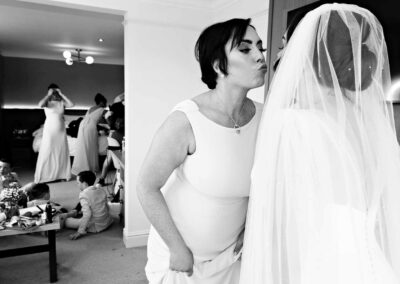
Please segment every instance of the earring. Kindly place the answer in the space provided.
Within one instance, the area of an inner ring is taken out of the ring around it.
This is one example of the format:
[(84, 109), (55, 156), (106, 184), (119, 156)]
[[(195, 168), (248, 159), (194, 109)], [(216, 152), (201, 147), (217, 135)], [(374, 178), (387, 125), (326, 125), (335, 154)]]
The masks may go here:
[(372, 66), (370, 65), (367, 67), (370, 69), (372, 69)]
[(350, 66), (348, 69), (349, 72), (353, 70), (352, 69)]
[(221, 73), (220, 74), (221, 78), (224, 78), (225, 76), (225, 74)]

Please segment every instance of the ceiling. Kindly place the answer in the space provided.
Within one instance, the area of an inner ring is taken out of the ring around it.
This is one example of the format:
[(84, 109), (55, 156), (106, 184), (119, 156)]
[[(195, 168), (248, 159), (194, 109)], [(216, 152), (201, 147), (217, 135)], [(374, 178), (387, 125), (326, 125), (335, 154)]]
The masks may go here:
[[(95, 63), (123, 65), (124, 56), (123, 48), (124, 44), (123, 16), (119, 15), (101, 13), (23, 2), (12, 0), (2, 0), (0, 3), (0, 55), (7, 57), (16, 57), (35, 58), (59, 60), (65, 60), (62, 55), (63, 50), (68, 50), (72, 51), (78, 48), (82, 49), (81, 55), (84, 57), (90, 55), (94, 57)], [(99, 38), (105, 39), (103, 42), (99, 42)]]

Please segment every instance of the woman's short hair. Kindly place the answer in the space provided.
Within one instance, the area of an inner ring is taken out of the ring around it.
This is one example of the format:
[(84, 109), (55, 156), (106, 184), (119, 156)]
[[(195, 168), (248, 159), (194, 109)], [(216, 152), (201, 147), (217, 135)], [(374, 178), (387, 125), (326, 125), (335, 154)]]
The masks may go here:
[(29, 201), (43, 198), (45, 195), (50, 193), (49, 186), (45, 183), (36, 183), (38, 184), (34, 184), (26, 191)]
[(95, 96), (94, 100), (95, 100), (96, 105), (98, 105), (103, 102), (105, 106), (107, 104), (107, 100), (101, 93), (97, 93)]
[(228, 75), (227, 65), (228, 65), (225, 49), (226, 44), (231, 40), (230, 50), (239, 45), (245, 34), (248, 26), (250, 26), (251, 19), (240, 19), (236, 18), (227, 21), (214, 24), (206, 28), (200, 35), (195, 46), (195, 55), (200, 65), (202, 75), (201, 79), (210, 89), (214, 89), (216, 87), (218, 75), (214, 69), (214, 63), (218, 61), (218, 67), (224, 75)]
[(91, 171), (81, 171), (77, 176), (78, 180), (82, 183), (86, 182), (89, 186), (92, 186), (94, 183), (96, 179), (96, 175)]

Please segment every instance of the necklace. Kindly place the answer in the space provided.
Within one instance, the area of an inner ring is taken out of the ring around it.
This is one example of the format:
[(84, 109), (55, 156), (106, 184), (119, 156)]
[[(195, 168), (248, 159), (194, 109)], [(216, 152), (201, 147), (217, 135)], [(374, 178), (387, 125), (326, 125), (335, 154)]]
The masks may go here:
[[(239, 133), (240, 135), (241, 130), (240, 129), (239, 121), (240, 119), (240, 115), (245, 103), (243, 101), (243, 103), (239, 111), (238, 116), (238, 120), (235, 120), (229, 113), (224, 111), (226, 115), (230, 118), (234, 125), (233, 127), (238, 135)], [(222, 101), (217, 97), (219, 101), (223, 105)]]

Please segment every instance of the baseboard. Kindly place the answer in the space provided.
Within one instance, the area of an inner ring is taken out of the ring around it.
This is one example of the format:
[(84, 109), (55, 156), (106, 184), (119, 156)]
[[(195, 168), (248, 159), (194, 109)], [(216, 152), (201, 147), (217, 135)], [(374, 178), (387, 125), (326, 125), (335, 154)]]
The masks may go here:
[(148, 230), (143, 231), (131, 232), (127, 232), (126, 229), (124, 229), (123, 234), (123, 240), (126, 248), (139, 247), (148, 245), (147, 244), (147, 243), (149, 232)]

